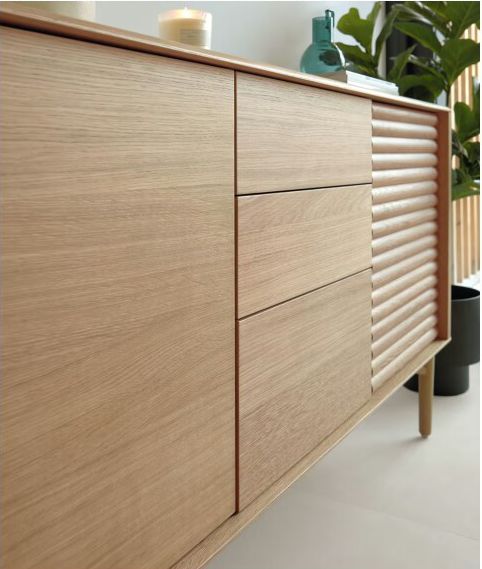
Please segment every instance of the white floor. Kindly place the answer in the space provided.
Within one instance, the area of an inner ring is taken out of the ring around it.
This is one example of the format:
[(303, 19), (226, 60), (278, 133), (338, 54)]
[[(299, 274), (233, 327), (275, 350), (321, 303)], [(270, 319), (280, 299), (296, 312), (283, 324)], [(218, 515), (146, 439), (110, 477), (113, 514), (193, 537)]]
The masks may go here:
[(470, 391), (458, 397), (435, 397), (433, 433), (431, 438), (424, 440), (417, 436), (417, 394), (402, 388), (395, 394), (336, 448), (307, 473), (207, 565), (208, 569), (479, 569), (479, 367), (473, 366)]

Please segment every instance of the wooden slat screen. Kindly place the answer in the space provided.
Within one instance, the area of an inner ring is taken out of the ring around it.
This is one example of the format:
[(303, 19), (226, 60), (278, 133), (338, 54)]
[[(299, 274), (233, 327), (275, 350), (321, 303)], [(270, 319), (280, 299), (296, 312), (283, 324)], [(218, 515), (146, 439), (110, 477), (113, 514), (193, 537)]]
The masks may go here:
[[(454, 225), (453, 238), (453, 256), (454, 262), (453, 273), (454, 281), (459, 283), (480, 271), (480, 249), (479, 245), (480, 233), (480, 196), (475, 196), (462, 199), (452, 203)], [(466, 69), (457, 80), (451, 91), (451, 105), (460, 101), (470, 105), (472, 101), (472, 76), (480, 77), (480, 63)], [(479, 42), (479, 31), (475, 24), (465, 32), (463, 37)]]
[(378, 388), (421, 350), (437, 338), (437, 144), (437, 118), (435, 114), (409, 110), (373, 103), (373, 147), (372, 234), (373, 238), (372, 315), (372, 384), (374, 389)]

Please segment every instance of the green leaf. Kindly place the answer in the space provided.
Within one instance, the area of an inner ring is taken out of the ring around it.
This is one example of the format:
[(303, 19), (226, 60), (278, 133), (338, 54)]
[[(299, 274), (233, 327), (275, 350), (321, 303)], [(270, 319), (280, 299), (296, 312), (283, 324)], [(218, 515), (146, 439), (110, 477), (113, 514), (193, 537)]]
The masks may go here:
[(475, 113), (468, 105), (462, 102), (457, 102), (453, 108), (457, 133), (459, 140), (463, 143), (476, 136), (480, 130), (479, 122)]
[(457, 157), (461, 159), (468, 156), (467, 151), (464, 146), (459, 139), (458, 134), (456, 130), (452, 130), (451, 145), (452, 155)]
[(439, 13), (434, 9), (439, 5), (445, 5), (445, 2), (431, 2), (427, 3), (417, 2), (405, 2), (401, 5), (399, 19), (403, 19), (411, 21), (415, 20), (426, 23), (433, 27), (445, 37), (450, 33), (449, 26), (448, 28), (449, 21), (444, 13)]
[(381, 2), (377, 1), (376, 3), (375, 1), (372, 9), (367, 16), (367, 20), (373, 24), (374, 25), (375, 24), (382, 6)]
[(362, 19), (359, 14), (358, 9), (352, 7), (346, 14), (342, 16), (338, 22), (337, 28), (342, 33), (353, 37), (364, 49), (367, 54), (371, 54), (372, 48), (373, 33), (374, 27), (374, 22), (367, 19)]
[(457, 170), (452, 170), (452, 200), (462, 199), (462, 198), (470, 196), (480, 195), (480, 184), (475, 180), (469, 178), (458, 181), (460, 179)]
[(398, 16), (399, 10), (396, 5), (389, 13), (386, 17), (385, 21), (379, 34), (375, 42), (375, 59), (378, 63), (382, 51), (386, 41), (392, 32), (394, 23)]
[(405, 94), (410, 89), (416, 87), (424, 87), (431, 95), (430, 100), (435, 101), (439, 94), (442, 92), (443, 88), (440, 83), (434, 76), (426, 74), (421, 74), (419, 75), (416, 74), (412, 75), (408, 75), (401, 77), (398, 83), (400, 94)]
[(450, 38), (456, 39), (461, 37), (464, 31), (473, 24), (477, 24), (477, 27), (480, 27), (480, 3), (475, 1), (451, 1), (446, 2), (445, 13), (451, 22)]
[(442, 46), (435, 33), (432, 28), (430, 28), (428, 24), (412, 22), (399, 22), (394, 25), (397, 29), (406, 35), (414, 39), (420, 44), (437, 54), (440, 52)]
[(405, 69), (411, 55), (416, 46), (412, 46), (401, 53), (393, 59), (393, 65), (390, 71), (388, 72), (387, 77), (388, 80), (393, 82), (398, 83)]
[(461, 157), (461, 161), (460, 165), (461, 169), (465, 172), (471, 177), (475, 179), (480, 179), (480, 142), (476, 141), (469, 141), (464, 144), (465, 155)]
[(468, 39), (450, 39), (445, 43), (440, 51), (440, 63), (447, 77), (448, 82), (451, 87), (459, 75), (469, 66), (478, 62), (480, 57), (479, 48), (479, 44), (472, 40)]
[(337, 45), (341, 50), (346, 59), (350, 62), (361, 68), (361, 67), (365, 68), (370, 76), (374, 77), (378, 77), (377, 65), (372, 56), (368, 54), (361, 50), (359, 46), (355, 46), (337, 42), (336, 46)]
[(409, 58), (409, 62), (412, 63), (427, 73), (434, 76), (444, 87), (448, 87), (447, 79), (442, 68), (440, 67), (439, 63), (432, 59), (428, 58), (411, 55)]

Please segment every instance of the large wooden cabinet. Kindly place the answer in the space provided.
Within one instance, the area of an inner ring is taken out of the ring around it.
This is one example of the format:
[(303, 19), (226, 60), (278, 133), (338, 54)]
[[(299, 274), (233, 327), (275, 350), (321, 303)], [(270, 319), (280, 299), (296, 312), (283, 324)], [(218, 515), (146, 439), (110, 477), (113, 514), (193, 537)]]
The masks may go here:
[(361, 91), (323, 79), (254, 64), (77, 21), (7, 9), (1, 11), (1, 120), (3, 396), (2, 400), (3, 554), (7, 569), (194, 569), (199, 567), (418, 369), (422, 369), (449, 340), (448, 280), (448, 113), (444, 108)]

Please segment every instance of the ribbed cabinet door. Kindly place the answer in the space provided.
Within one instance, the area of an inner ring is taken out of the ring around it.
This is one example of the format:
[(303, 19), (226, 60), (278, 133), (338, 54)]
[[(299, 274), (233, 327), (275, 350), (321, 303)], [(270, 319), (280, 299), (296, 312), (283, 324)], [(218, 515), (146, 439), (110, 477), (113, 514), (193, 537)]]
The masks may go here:
[(415, 111), (373, 103), (373, 147), (372, 234), (373, 238), (372, 315), (372, 383), (375, 390), (379, 387), (437, 337), (438, 297), (437, 288), (439, 256), (438, 241), (438, 191), (437, 114)]
[(125, 50), (7, 28), (2, 30), (2, 157), (3, 331), (2, 440), (4, 564), (11, 569), (166, 569), (233, 513), (235, 507), (233, 121), (233, 72)]

